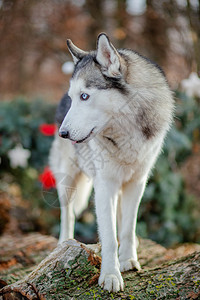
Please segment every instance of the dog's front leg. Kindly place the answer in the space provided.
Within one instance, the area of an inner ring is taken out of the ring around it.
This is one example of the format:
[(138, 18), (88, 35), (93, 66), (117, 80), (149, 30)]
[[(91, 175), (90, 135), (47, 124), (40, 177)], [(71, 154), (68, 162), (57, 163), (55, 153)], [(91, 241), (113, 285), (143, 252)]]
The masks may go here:
[(119, 268), (118, 251), (118, 247), (116, 235), (116, 215), (117, 195), (119, 187), (116, 181), (108, 179), (97, 177), (94, 183), (96, 209), (98, 228), (101, 242), (102, 246), (102, 258), (101, 273), (99, 279), (99, 285), (110, 292), (116, 292), (123, 289), (123, 280)]
[(138, 261), (137, 254), (136, 228), (137, 216), (140, 201), (144, 191), (146, 180), (146, 176), (145, 178), (137, 181), (130, 181), (123, 186), (122, 190), (121, 213), (122, 217), (121, 221), (121, 225), (119, 229), (119, 240), (120, 244), (119, 249), (119, 254), (120, 268), (121, 272), (126, 271), (131, 269), (135, 269), (140, 270), (140, 265)]

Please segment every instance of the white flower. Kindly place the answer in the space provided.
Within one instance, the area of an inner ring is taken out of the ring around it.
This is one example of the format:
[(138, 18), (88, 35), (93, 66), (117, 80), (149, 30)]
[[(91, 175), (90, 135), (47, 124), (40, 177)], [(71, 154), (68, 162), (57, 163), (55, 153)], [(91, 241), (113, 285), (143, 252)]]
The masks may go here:
[(30, 157), (31, 153), (30, 151), (23, 148), (22, 145), (18, 144), (14, 149), (8, 151), (8, 156), (10, 160), (10, 164), (12, 168), (20, 167), (25, 168), (28, 164), (28, 158)]
[(195, 96), (200, 97), (200, 79), (197, 74), (193, 72), (194, 73), (191, 73), (188, 79), (186, 79), (182, 80), (181, 84), (182, 90), (186, 92), (187, 95), (191, 97)]
[(67, 61), (69, 62), (65, 62), (62, 66), (62, 71), (63, 73), (68, 75), (69, 74), (73, 73), (74, 67), (74, 63), (71, 61)]

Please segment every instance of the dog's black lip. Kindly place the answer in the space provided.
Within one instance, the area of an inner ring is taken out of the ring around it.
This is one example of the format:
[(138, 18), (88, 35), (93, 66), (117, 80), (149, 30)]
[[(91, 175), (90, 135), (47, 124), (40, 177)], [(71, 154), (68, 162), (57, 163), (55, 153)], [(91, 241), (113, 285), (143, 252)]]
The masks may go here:
[(95, 126), (86, 137), (82, 139), (77, 141), (75, 140), (70, 139), (72, 140), (70, 141), (77, 143), (81, 143), (88, 139), (93, 132), (95, 128)]

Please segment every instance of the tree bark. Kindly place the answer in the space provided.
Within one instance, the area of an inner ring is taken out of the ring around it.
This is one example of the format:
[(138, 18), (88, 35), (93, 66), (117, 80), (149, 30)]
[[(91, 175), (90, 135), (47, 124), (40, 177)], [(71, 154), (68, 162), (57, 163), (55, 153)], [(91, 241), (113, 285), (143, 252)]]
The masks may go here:
[(50, 254), (57, 245), (57, 239), (53, 237), (39, 234), (40, 233), (28, 233), (30, 234), (21, 235), (17, 234), (15, 236), (8, 234), (3, 235), (0, 239), (0, 288), (7, 284), (11, 284), (21, 279), (31, 272), (35, 267), (38, 264), (46, 257)]
[[(84, 299), (199, 299), (200, 295), (200, 245), (184, 245), (176, 249), (172, 249), (168, 250), (161, 246), (149, 240), (140, 240), (140, 246), (138, 250), (139, 255), (139, 259), (143, 269), (139, 272), (132, 271), (123, 273), (125, 288), (124, 292), (114, 293), (109, 293), (101, 289), (97, 283), (100, 270), (101, 259), (98, 254), (100, 250), (100, 245), (85, 245), (74, 240), (69, 240), (59, 245), (36, 267), (29, 274), (17, 281), (3, 287), (0, 291), (0, 299)], [(6, 284), (6, 278), (4, 275), (1, 280)], [(191, 253), (194, 249), (199, 251)], [(189, 255), (181, 257), (184, 253)]]

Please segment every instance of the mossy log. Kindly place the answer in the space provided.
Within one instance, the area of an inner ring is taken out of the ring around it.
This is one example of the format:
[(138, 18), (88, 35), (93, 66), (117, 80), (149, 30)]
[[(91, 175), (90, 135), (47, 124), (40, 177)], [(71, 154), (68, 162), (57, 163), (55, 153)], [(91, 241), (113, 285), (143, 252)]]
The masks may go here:
[[(92, 246), (87, 246), (74, 240), (68, 240), (55, 248), (33, 271), (20, 280), (5, 286), (0, 291), (0, 298), (3, 299), (94, 299), (200, 299), (200, 251), (192, 252), (187, 250), (189, 246), (185, 246), (179, 247), (179, 250), (167, 250), (163, 247), (149, 240), (140, 240), (139, 257), (143, 269), (139, 272), (125, 272), (123, 276), (125, 283), (125, 288), (124, 292), (114, 293), (109, 293), (101, 289), (97, 283), (100, 270), (101, 259), (98, 253), (100, 249), (99, 245)], [(179, 257), (183, 253), (191, 253), (178, 259), (169, 260), (170, 258)], [(198, 245), (192, 249), (200, 250)]]

